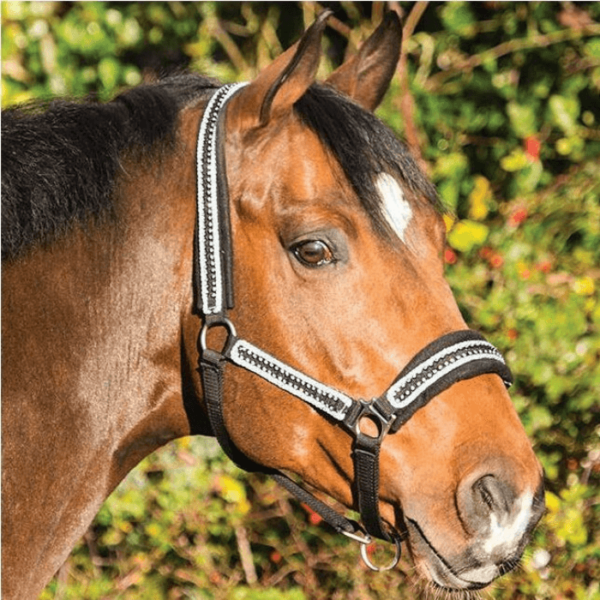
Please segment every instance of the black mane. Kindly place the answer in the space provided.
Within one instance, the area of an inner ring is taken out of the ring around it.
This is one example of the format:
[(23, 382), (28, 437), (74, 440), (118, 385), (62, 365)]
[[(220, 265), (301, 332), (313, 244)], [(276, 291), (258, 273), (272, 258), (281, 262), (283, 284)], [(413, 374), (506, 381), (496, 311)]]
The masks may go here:
[[(13, 258), (34, 244), (51, 241), (66, 231), (72, 223), (84, 223), (110, 213), (113, 183), (118, 172), (123, 151), (130, 148), (148, 158), (158, 147), (168, 149), (174, 144), (178, 113), (182, 107), (219, 86), (216, 82), (197, 75), (183, 74), (167, 78), (157, 83), (134, 88), (106, 104), (53, 101), (44, 105), (39, 103), (2, 112), (2, 259)], [(380, 233), (389, 235), (389, 226), (382, 212), (381, 201), (374, 184), (375, 176), (382, 171), (399, 177), (415, 195), (439, 207), (439, 201), (434, 187), (420, 171), (407, 149), (381, 121), (329, 87), (316, 84), (295, 105), (296, 112), (339, 162), (344, 172)]]
[(38, 103), (6, 110), (2, 114), (2, 259), (13, 258), (33, 244), (52, 240), (62, 234), (74, 222), (83, 223), (110, 213), (112, 186), (120, 165), (120, 158), (125, 148), (148, 154), (155, 150), (159, 142), (164, 146), (174, 141), (178, 114), (182, 106), (203, 94), (206, 90), (217, 86), (213, 81), (199, 76), (177, 75), (157, 83), (132, 89), (106, 104), (92, 102), (84, 103), (59, 100), (44, 104)]

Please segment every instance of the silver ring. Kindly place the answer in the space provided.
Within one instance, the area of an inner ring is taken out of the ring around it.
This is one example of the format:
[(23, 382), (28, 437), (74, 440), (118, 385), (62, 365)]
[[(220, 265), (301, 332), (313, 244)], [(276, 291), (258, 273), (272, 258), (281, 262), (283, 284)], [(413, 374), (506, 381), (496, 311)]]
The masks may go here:
[(206, 339), (208, 330), (217, 327), (223, 327), (227, 332), (227, 339), (224, 345), (222, 352), (227, 348), (229, 341), (237, 335), (235, 327), (231, 321), (227, 318), (223, 316), (220, 320), (210, 324), (204, 323), (200, 331), (199, 340), (201, 351), (204, 352), (208, 349)]
[(395, 556), (390, 564), (382, 567), (378, 567), (371, 562), (368, 556), (367, 547), (368, 544), (364, 543), (361, 543), (360, 551), (363, 562), (372, 570), (376, 572), (381, 572), (393, 569), (398, 563), (400, 559), (401, 555), (401, 541), (399, 537), (394, 536), (395, 550)]

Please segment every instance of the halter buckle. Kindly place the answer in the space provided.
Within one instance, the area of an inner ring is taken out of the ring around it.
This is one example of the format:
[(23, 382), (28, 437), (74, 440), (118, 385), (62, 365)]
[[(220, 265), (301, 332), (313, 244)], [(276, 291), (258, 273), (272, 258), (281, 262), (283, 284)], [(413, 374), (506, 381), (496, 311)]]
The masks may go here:
[[(378, 403), (379, 398), (371, 401), (361, 400), (359, 401), (361, 408), (356, 418), (352, 428), (356, 438), (366, 437), (380, 444), (389, 431), (394, 421), (394, 415), (387, 416)], [(365, 425), (365, 421), (372, 423), (377, 427), (377, 435), (373, 435), (360, 427)]]
[(364, 533), (361, 528), (357, 532), (353, 532), (342, 530), (341, 529), (341, 533), (348, 538), (361, 544), (361, 546), (365, 546), (370, 544), (373, 542), (373, 538), (367, 533)]

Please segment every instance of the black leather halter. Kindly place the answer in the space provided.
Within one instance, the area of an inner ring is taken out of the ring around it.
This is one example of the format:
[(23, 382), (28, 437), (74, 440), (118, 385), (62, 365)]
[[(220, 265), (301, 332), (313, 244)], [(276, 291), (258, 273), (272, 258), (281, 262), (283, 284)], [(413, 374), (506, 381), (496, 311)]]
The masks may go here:
[[(195, 284), (196, 308), (204, 320), (199, 342), (200, 366), (204, 395), (212, 430), (228, 456), (244, 469), (268, 473), (316, 512), (339, 532), (361, 542), (361, 554), (368, 566), (379, 571), (369, 560), (365, 548), (373, 536), (396, 544), (396, 558), (390, 568), (396, 564), (400, 554), (401, 534), (383, 524), (379, 510), (379, 455), (382, 442), (388, 433), (395, 433), (420, 408), (426, 405), (432, 398), (458, 381), (489, 373), (498, 373), (508, 388), (512, 382), (512, 375), (499, 351), (479, 334), (470, 330), (458, 331), (442, 336), (424, 348), (414, 357), (382, 396), (368, 401), (355, 399), (306, 375), (238, 336), (227, 314), (233, 307), (232, 251), (224, 147), (221, 139), (226, 103), (245, 83), (222, 86), (211, 98), (201, 121), (197, 147), (198, 191), (195, 260)], [(223, 415), (223, 377), (227, 362), (242, 367), (304, 401), (348, 432), (352, 436), (355, 480), (353, 490), (363, 527), (339, 514), (297, 484), (285, 474), (256, 464), (237, 449), (229, 437)], [(222, 349), (214, 350), (207, 346), (207, 332), (216, 326), (227, 330), (227, 339)], [(365, 432), (365, 419), (378, 426), (376, 435)]]

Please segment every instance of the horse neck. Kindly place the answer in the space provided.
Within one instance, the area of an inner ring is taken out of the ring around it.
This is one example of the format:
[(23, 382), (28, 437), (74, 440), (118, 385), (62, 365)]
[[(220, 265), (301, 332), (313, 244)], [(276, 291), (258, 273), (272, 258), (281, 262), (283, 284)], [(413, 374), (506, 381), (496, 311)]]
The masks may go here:
[[(35, 589), (53, 574), (93, 518), (103, 500), (139, 460), (168, 441), (191, 432), (182, 399), (182, 323), (192, 304), (192, 246), (195, 210), (194, 152), (183, 138), (179, 150), (151, 166), (125, 159), (123, 174), (114, 189), (114, 215), (96, 224), (76, 228), (49, 247), (36, 249), (3, 268), (3, 488), (3, 540), (7, 553), (22, 557), (8, 569), (28, 571), (31, 589)], [(27, 598), (22, 575), (20, 592)]]

